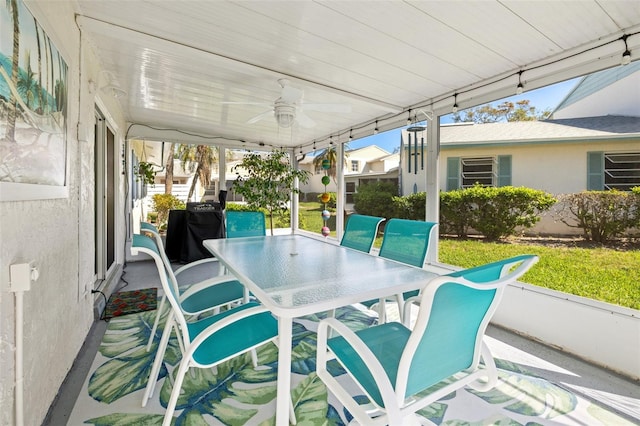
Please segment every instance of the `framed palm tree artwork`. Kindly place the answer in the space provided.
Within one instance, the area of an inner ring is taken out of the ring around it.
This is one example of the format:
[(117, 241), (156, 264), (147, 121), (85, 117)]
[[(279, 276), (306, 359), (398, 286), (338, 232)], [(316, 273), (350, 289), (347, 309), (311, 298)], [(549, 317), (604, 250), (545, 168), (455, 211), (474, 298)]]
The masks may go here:
[(67, 63), (45, 31), (21, 0), (10, 0), (0, 3), (0, 112), (0, 201), (58, 198), (65, 198), (68, 194), (67, 113)]

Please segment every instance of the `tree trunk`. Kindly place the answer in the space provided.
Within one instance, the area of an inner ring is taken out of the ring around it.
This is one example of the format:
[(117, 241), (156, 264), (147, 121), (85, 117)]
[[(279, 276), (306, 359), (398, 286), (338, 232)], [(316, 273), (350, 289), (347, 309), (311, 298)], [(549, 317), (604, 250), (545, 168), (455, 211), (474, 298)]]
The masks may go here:
[(188, 195), (188, 200), (191, 200), (194, 193), (198, 181), (200, 169), (200, 168), (199, 164), (194, 174), (191, 186)]
[(165, 166), (165, 194), (171, 194), (172, 192), (173, 179), (174, 159), (174, 152), (175, 144), (171, 142), (169, 152), (167, 160)]

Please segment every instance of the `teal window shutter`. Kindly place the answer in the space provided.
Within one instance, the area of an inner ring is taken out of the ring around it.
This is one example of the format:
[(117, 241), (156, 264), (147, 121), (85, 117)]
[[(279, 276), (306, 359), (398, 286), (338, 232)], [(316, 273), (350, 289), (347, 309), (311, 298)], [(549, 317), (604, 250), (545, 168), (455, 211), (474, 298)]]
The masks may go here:
[(497, 187), (510, 186), (512, 185), (512, 155), (502, 155), (497, 157)]
[(604, 190), (604, 152), (587, 152), (587, 190)]
[(447, 157), (447, 169), (446, 190), (448, 191), (455, 190), (460, 188), (460, 157)]

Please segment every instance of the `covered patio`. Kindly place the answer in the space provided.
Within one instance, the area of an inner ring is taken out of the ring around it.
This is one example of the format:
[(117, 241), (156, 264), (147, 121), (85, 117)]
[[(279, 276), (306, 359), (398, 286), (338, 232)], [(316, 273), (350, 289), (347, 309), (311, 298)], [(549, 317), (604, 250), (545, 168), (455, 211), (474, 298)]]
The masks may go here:
[[(436, 424), (478, 423), (483, 424), (525, 424), (529, 422), (544, 425), (633, 425), (640, 421), (640, 390), (636, 382), (594, 366), (553, 348), (496, 326), (491, 326), (488, 331), (488, 343), (499, 365), (500, 381), (495, 390), (487, 393), (457, 392), (420, 412)], [(168, 375), (161, 379), (152, 398), (144, 409), (140, 403), (147, 379), (137, 371), (147, 372), (156, 346), (149, 355), (143, 350), (155, 312), (151, 311), (114, 318), (110, 322), (99, 321), (94, 324), (77, 360), (64, 383), (44, 422), (46, 426), (93, 424), (160, 424), (172, 382)], [(258, 424), (263, 421), (272, 422), (275, 416), (275, 377), (266, 375), (261, 382), (250, 380), (246, 373), (248, 357), (240, 357), (243, 362), (232, 362), (230, 371), (224, 370), (218, 375), (195, 374), (185, 391), (188, 403), (175, 414), (179, 422), (201, 418), (210, 424)], [(319, 318), (314, 316), (299, 320), (294, 337), (295, 368), (293, 392), (295, 409), (300, 424), (343, 424), (351, 418), (338, 401), (331, 397), (314, 372), (314, 354), (308, 349), (315, 344), (315, 327)], [(149, 261), (137, 261), (126, 265), (127, 284), (121, 281), (120, 286), (125, 291), (159, 286), (156, 267)], [(355, 306), (339, 310), (336, 316), (355, 328), (368, 327), (376, 318), (374, 312)], [(388, 315), (390, 320), (398, 320), (395, 304), (388, 304)], [(167, 355), (165, 364), (169, 369), (177, 367), (176, 361)], [(266, 398), (257, 398), (258, 390), (269, 388)], [(234, 407), (233, 414), (224, 407)], [(247, 391), (252, 388), (256, 389), (254, 394)]]
[[(574, 2), (470, 1), (451, 2), (393, 1), (371, 2), (250, 1), (246, 2), (24, 1), (13, 1), (2, 6), (3, 40), (12, 40), (1, 51), (8, 58), (18, 52), (15, 63), (25, 72), (27, 51), (31, 51), (31, 66), (37, 70), (37, 43), (24, 35), (46, 33), (68, 67), (66, 83), (64, 184), (48, 185), (0, 181), (1, 244), (0, 350), (0, 424), (41, 424), (76, 359), (89, 348), (82, 344), (101, 335), (102, 292), (106, 297), (119, 288), (133, 265), (127, 245), (140, 220), (141, 192), (131, 171), (140, 160), (162, 167), (165, 160), (134, 149), (135, 145), (184, 143), (216, 145), (224, 171), (224, 149), (287, 150), (295, 161), (310, 152), (336, 145), (341, 160), (345, 142), (414, 123), (427, 123), (427, 221), (439, 220), (439, 117), (448, 113), (640, 59), (640, 10), (634, 2), (585, 0)], [(544, 291), (525, 284), (510, 288), (495, 322), (500, 326), (626, 376), (636, 392), (640, 369), (640, 324), (637, 311)], [(39, 278), (25, 286), (11, 285), (10, 265), (25, 263), (39, 271)], [(337, 235), (342, 236), (344, 199), (338, 196)], [(594, 383), (602, 383), (609, 373), (597, 373)], [(151, 281), (126, 279), (133, 285), (147, 285)], [(338, 177), (339, 194), (344, 187), (343, 177)], [(429, 262), (437, 262), (437, 248)], [(297, 217), (294, 199), (292, 217)]]

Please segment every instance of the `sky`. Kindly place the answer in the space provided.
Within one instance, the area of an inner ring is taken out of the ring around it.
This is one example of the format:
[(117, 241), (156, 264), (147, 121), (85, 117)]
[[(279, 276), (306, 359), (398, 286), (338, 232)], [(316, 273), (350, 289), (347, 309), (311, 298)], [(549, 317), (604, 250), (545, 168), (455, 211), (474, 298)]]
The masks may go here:
[[(555, 108), (576, 85), (580, 78), (576, 78), (552, 85), (495, 101), (490, 103), (497, 105), (505, 101), (515, 102), (526, 99), (530, 101), (530, 106), (534, 107), (539, 111), (543, 111), (546, 109), (553, 111)], [(394, 129), (364, 138), (354, 140), (349, 143), (349, 148), (354, 149), (372, 145), (376, 145), (391, 153), (397, 147), (399, 147), (401, 129)], [(441, 123), (452, 123), (451, 114), (441, 118)]]

